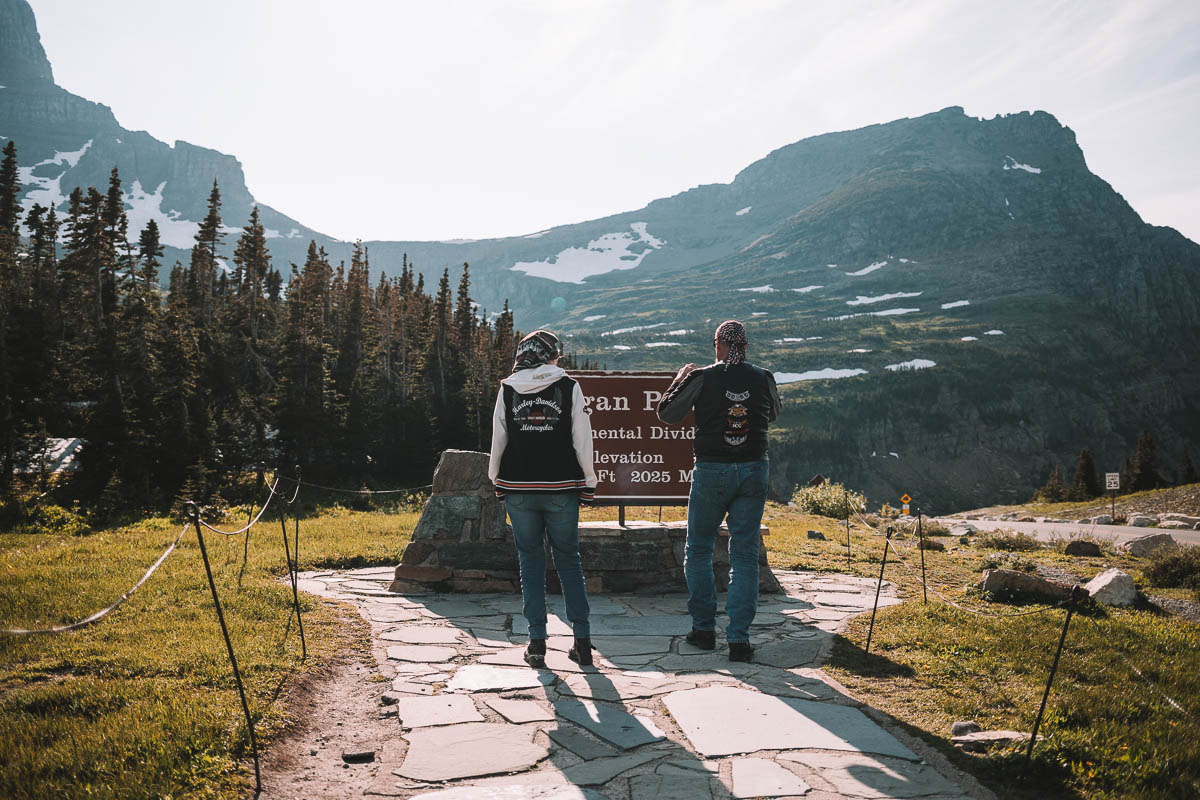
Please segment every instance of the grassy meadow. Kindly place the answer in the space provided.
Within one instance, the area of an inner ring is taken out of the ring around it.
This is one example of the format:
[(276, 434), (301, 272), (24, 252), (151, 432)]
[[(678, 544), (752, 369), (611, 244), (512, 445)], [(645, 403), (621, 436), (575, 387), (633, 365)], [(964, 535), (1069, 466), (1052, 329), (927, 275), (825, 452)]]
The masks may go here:
[[(929, 606), (921, 604), (920, 552), (906, 532), (895, 542), (912, 572), (890, 555), (886, 575), (910, 602), (880, 611), (869, 656), (862, 653), (869, 615), (857, 619), (837, 641), (827, 670), (850, 690), (941, 750), (1003, 797), (1194, 797), (1200, 760), (1196, 718), (1200, 711), (1200, 626), (1153, 610), (1087, 610), (1074, 618), (1034, 759), (1033, 778), (1023, 783), (1019, 749), (964, 755), (948, 744), (950, 724), (972, 718), (985, 727), (1030, 730), (1065, 612), (1060, 610), (1012, 619), (983, 617), (952, 609), (931, 593)], [(242, 795), (253, 780), (242, 716), (193, 531), (156, 574), (110, 617), (74, 633), (0, 640), (0, 797), (111, 797), (230, 798)], [(340, 604), (302, 596), (309, 657), (301, 662), (278, 519), (271, 510), (251, 534), (245, 564), (242, 537), (205, 536), (262, 745), (289, 723), (288, 695), (303, 677), (318, 675), (336, 659), (368, 657), (366, 625)], [(0, 626), (41, 627), (76, 620), (111, 602), (130, 586), (178, 534), (181, 523), (158, 517), (95, 530), (77, 530), (60, 519), (0, 534)], [(347, 507), (301, 498), (300, 569), (396, 565), (419, 515), (414, 505)], [(1097, 558), (1065, 557), (1060, 544), (1004, 553), (1004, 537), (981, 538), (966, 545), (942, 535), (947, 551), (925, 551), (929, 587), (965, 606), (1001, 614), (1038, 608), (990, 603), (972, 588), (985, 566), (1045, 564), (1088, 578), (1112, 565), (1140, 577), (1146, 561), (1108, 552)], [(862, 524), (851, 525), (849, 560), (844, 523), (769, 503), (768, 561), (775, 567), (878, 577), (884, 539)], [(629, 519), (658, 519), (660, 508), (627, 508)], [(237, 528), (247, 519), (247, 507), (232, 511), (220, 527)], [(616, 519), (616, 508), (585, 509), (583, 519)], [(662, 520), (682, 519), (683, 508), (663, 508)], [(826, 540), (807, 538), (810, 530), (821, 531)]]

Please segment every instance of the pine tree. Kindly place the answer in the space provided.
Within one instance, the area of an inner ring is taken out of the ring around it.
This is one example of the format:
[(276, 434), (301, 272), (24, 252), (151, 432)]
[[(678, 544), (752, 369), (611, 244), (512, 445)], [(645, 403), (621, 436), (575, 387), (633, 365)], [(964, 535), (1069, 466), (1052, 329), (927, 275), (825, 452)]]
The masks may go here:
[(1183, 484), (1191, 484), (1200, 482), (1200, 477), (1191, 459), (1186, 443), (1182, 448), (1182, 452), (1180, 462), (1180, 482)]
[(1052, 469), (1046, 483), (1035, 493), (1034, 498), (1035, 501), (1050, 503), (1060, 502), (1066, 499), (1066, 490), (1063, 483), (1061, 471), (1057, 464)]
[(1087, 500), (1099, 496), (1101, 492), (1094, 461), (1094, 455), (1090, 449), (1084, 448), (1080, 454), (1068, 498), (1072, 500)]
[(1131, 472), (1129, 486), (1129, 491), (1134, 492), (1157, 488), (1163, 483), (1160, 475), (1155, 453), (1155, 445), (1152, 435), (1147, 431), (1143, 431), (1137, 442), (1136, 450), (1131, 463)]

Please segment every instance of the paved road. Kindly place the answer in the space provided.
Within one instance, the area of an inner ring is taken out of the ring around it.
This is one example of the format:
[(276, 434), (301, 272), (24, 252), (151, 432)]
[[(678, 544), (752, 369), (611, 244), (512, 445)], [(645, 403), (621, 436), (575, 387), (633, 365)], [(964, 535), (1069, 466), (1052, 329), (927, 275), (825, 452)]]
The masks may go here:
[(1179, 543), (1200, 545), (1200, 531), (1188, 530), (1165, 530), (1118, 525), (1099, 525), (1072, 523), (1025, 522), (990, 520), (964, 520), (956, 518), (937, 518), (942, 524), (949, 525), (958, 522), (966, 522), (981, 530), (1009, 530), (1023, 532), (1045, 542), (1061, 539), (1068, 539), (1073, 535), (1085, 534), (1109, 539), (1115, 544), (1119, 544), (1154, 533), (1168, 533)]

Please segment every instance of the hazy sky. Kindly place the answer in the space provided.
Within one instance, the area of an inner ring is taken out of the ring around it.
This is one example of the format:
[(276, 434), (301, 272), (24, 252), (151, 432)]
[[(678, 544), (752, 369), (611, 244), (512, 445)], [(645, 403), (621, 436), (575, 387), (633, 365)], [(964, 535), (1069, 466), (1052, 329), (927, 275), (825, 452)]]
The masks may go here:
[(344, 239), (442, 239), (516, 235), (629, 210), (702, 183), (729, 182), (740, 169), (774, 149), (808, 136), (919, 115), (957, 104), (976, 117), (1042, 108), (1074, 130), (1091, 169), (1114, 186), (1149, 223), (1172, 226), (1200, 242), (1200, 3), (1195, 0), (962, 1), (872, 2), (586, 0), (396, 1), (342, 0), (30, 0), (59, 85), (112, 107), (121, 124), (171, 142), (179, 138), (238, 156), (254, 197), (322, 232)]

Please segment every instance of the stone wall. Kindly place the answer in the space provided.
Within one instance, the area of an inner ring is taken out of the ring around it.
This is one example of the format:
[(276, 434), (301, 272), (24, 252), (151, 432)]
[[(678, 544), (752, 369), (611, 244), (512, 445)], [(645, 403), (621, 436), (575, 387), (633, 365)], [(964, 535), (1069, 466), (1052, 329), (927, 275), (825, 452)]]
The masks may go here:
[[(392, 591), (519, 592), (520, 584), (517, 554), (503, 506), (496, 498), (487, 475), (488, 454), (469, 451), (448, 450), (443, 453), (434, 475), (432, 491), (391, 585)], [(589, 593), (663, 592), (687, 589), (682, 572), (687, 522), (656, 523), (630, 520), (624, 528), (615, 522), (584, 522), (580, 524), (580, 549)], [(728, 583), (727, 529), (723, 528), (715, 550), (714, 567), (718, 588), (724, 589)], [(779, 585), (767, 564), (765, 548), (760, 548), (760, 591), (779, 592)], [(558, 591), (557, 577), (552, 568), (546, 574), (549, 590)]]

